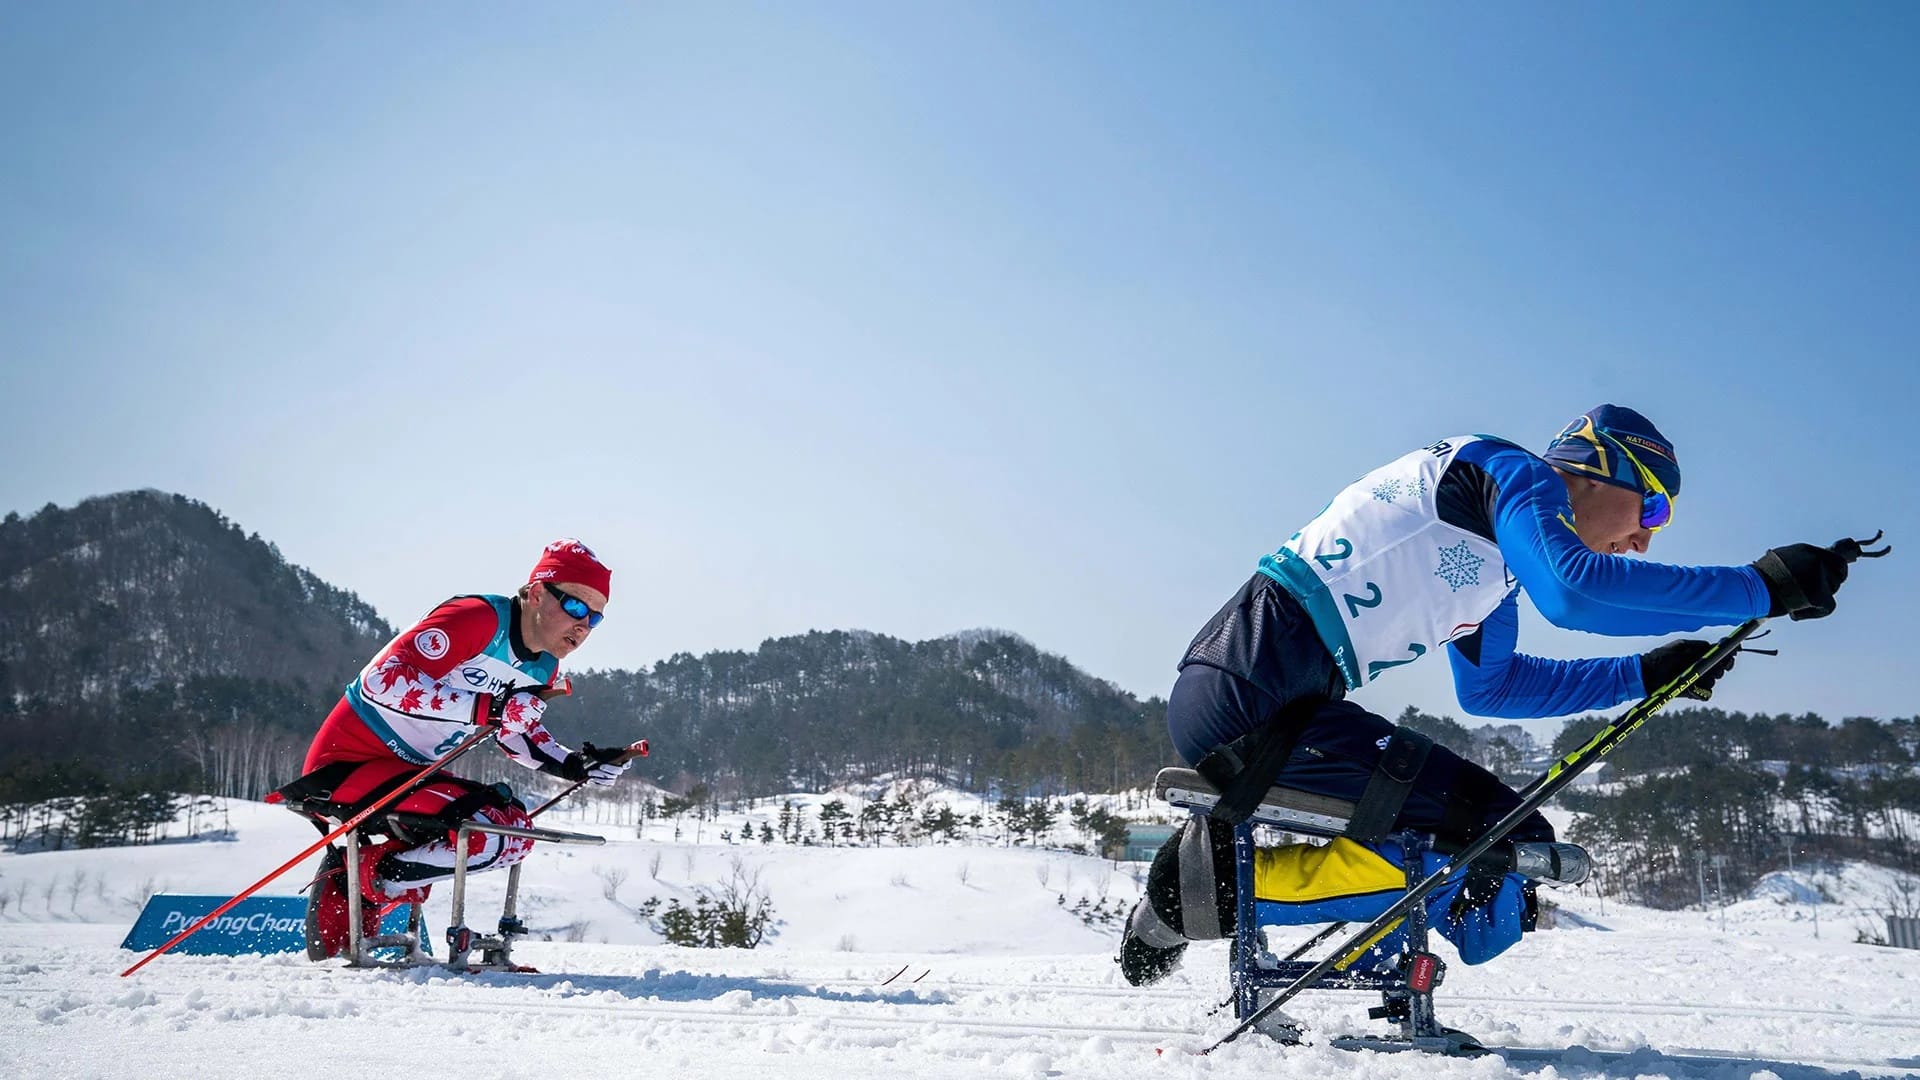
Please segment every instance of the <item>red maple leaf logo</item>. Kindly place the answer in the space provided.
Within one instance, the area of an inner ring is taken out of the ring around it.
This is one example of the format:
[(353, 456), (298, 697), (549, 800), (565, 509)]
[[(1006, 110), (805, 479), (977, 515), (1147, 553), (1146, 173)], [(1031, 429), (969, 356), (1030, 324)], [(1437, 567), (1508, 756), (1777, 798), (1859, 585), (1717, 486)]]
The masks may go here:
[(396, 659), (390, 659), (369, 676), (369, 683), (376, 692), (385, 693), (401, 682), (412, 683), (418, 681), (420, 673), (414, 668)]
[(517, 733), (525, 733), (535, 729), (538, 724), (543, 711), (537, 699), (531, 699), (528, 695), (516, 694), (509, 698), (504, 708), (505, 726), (507, 730)]
[(446, 704), (446, 699), (437, 693), (429, 702), (428, 707), (430, 712), (438, 713), (442, 711)]
[(423, 701), (425, 694), (420, 688), (415, 687), (406, 691), (401, 698), (397, 708), (401, 711), (410, 713), (418, 711)]

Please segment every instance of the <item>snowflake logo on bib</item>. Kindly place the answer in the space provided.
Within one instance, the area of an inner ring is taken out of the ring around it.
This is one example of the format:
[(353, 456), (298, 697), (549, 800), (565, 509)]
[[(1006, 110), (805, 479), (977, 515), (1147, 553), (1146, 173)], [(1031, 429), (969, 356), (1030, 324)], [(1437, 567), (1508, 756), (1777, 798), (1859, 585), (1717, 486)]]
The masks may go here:
[(1411, 480), (1387, 479), (1371, 489), (1371, 495), (1377, 501), (1393, 503), (1397, 497), (1404, 496), (1416, 499), (1423, 497), (1427, 491), (1424, 477), (1417, 477)]
[(1451, 591), (1457, 592), (1462, 587), (1479, 584), (1479, 570), (1486, 560), (1471, 551), (1464, 539), (1456, 546), (1439, 548), (1440, 565), (1435, 574), (1449, 585)]

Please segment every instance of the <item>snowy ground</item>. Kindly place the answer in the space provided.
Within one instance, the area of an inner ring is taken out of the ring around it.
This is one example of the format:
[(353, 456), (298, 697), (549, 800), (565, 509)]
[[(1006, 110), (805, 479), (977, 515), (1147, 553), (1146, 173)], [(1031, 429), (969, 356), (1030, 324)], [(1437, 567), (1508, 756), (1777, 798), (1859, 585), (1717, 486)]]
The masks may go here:
[[(1663, 913), (1562, 895), (1570, 926), (1534, 934), (1506, 956), (1474, 969), (1455, 963), (1437, 997), (1442, 1021), (1498, 1044), (1548, 1052), (1473, 1060), (1345, 1052), (1319, 1044), (1283, 1049), (1251, 1036), (1207, 1058), (1189, 1054), (1230, 1029), (1222, 946), (1196, 946), (1175, 978), (1145, 991), (1126, 987), (1111, 959), (1116, 932), (1075, 919), (1058, 899), (1130, 903), (1138, 889), (1132, 870), (1089, 857), (977, 846), (838, 849), (635, 841), (632, 826), (606, 826), (607, 847), (542, 850), (527, 865), (523, 907), (531, 924), (556, 940), (524, 942), (515, 953), (547, 974), (523, 976), (351, 971), (289, 955), (236, 958), (166, 955), (128, 979), (117, 974), (137, 957), (118, 948), (142, 888), (232, 893), (316, 836), (286, 812), (236, 803), (234, 841), (0, 857), (0, 1077), (133, 1077), (174, 1080), (316, 1074), (478, 1078), (579, 1076), (710, 1078), (969, 1077), (1461, 1077), (1781, 1077), (1920, 1075), (1920, 953), (1853, 944), (1864, 916), (1893, 886), (1889, 875), (1856, 867), (1815, 880), (1778, 878), (1722, 913)], [(736, 859), (766, 885), (782, 921), (758, 951), (666, 947), (631, 911), (648, 896), (681, 897), (730, 873)], [(1315, 1039), (1370, 1030), (1365, 994), (1326, 993), (1303, 996), (1287, 1011), (1312, 1025)], [(497, 910), (501, 875), (475, 877), (476, 911)], [(444, 898), (435, 897), (428, 923), (445, 926)]]

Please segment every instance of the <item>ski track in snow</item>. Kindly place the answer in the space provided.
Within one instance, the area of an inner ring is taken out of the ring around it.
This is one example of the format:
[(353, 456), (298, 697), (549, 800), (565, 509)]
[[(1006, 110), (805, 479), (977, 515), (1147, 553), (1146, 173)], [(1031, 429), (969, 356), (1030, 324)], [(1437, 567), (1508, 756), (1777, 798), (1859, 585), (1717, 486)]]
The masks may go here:
[[(233, 843), (0, 856), (0, 889), (12, 880), (41, 912), (0, 914), (0, 1076), (195, 1080), (336, 1074), (428, 1078), (676, 1077), (690, 1080), (997, 1077), (1385, 1078), (1389, 1080), (1639, 1078), (1826, 1080), (1852, 1076), (1920, 1076), (1920, 953), (1852, 944), (1855, 922), (1833, 905), (1817, 925), (1770, 899), (1734, 905), (1722, 933), (1714, 912), (1658, 912), (1560, 894), (1574, 928), (1536, 932), (1505, 956), (1476, 968), (1453, 962), (1435, 997), (1441, 1021), (1501, 1046), (1533, 1049), (1477, 1059), (1341, 1051), (1325, 1040), (1386, 1030), (1364, 1016), (1378, 996), (1351, 992), (1307, 993), (1286, 1008), (1310, 1027), (1309, 1046), (1283, 1048), (1252, 1034), (1207, 1057), (1194, 1055), (1232, 1028), (1221, 942), (1192, 946), (1181, 971), (1155, 988), (1128, 988), (1111, 961), (1113, 933), (1088, 929), (1060, 908), (1058, 893), (1120, 892), (1105, 863), (1036, 851), (967, 847), (839, 850), (672, 845), (618, 838), (586, 859), (551, 853), (528, 864), (532, 906), (553, 927), (592, 917), (608, 942), (523, 941), (515, 955), (546, 974), (449, 974), (436, 969), (356, 971), (287, 954), (237, 957), (165, 955), (129, 979), (118, 974), (138, 956), (116, 947), (132, 915), (125, 902), (38, 899), (45, 883), (78, 869), (117, 886), (150, 877), (162, 859), (183, 890), (234, 889), (302, 837), (288, 814), (235, 812), (242, 839)], [(605, 866), (643, 867), (662, 850), (667, 868), (634, 892), (674, 892), (745, 852), (765, 866), (784, 925), (757, 951), (666, 947), (601, 892)], [(1864, 870), (1851, 886), (1871, 892), (1880, 880)]]

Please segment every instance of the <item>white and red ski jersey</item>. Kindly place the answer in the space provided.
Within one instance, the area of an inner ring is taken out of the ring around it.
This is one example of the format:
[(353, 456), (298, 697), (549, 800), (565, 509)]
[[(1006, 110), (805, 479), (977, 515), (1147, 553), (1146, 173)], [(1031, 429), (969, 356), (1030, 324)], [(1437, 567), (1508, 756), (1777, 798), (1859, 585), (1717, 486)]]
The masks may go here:
[[(305, 763), (306, 772), (335, 761), (396, 757), (415, 764), (429, 764), (471, 734), (488, 716), (494, 702), (520, 690), (535, 690), (554, 683), (559, 660), (548, 652), (533, 652), (520, 640), (512, 597), (476, 594), (447, 600), (384, 647), (349, 685), (317, 735)], [(538, 722), (526, 735), (501, 733), (496, 741), (511, 759), (525, 767), (553, 772), (569, 752)]]

